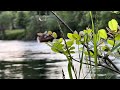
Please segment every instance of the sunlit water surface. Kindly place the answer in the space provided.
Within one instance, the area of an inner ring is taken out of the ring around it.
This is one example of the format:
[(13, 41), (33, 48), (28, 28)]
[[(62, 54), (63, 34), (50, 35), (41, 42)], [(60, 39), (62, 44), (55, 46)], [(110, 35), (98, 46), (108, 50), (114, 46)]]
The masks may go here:
[[(61, 54), (57, 54), (52, 51), (49, 46), (48, 46), (44, 43), (38, 43), (35, 41), (0, 41), (0, 78), (3, 79), (62, 79), (62, 69), (63, 69), (65, 76), (66, 80), (67, 79), (69, 78), (67, 70), (67, 65), (68, 63), (65, 56)], [(98, 78), (120, 78), (120, 75), (114, 73), (107, 70), (103, 68), (98, 68), (98, 73), (99, 71)], [(90, 71), (87, 71), (85, 64), (83, 67), (83, 74), (81, 74), (81, 78), (85, 77), (85, 75)], [(74, 64), (77, 71), (79, 67), (79, 64), (76, 62), (74, 62)], [(120, 61), (118, 60), (119, 61), (115, 62), (118, 67), (120, 67)], [(73, 55), (76, 59), (78, 59), (78, 55), (77, 53)], [(86, 78), (90, 78), (92, 77), (88, 74)], [(108, 77), (105, 77), (106, 74), (109, 74)]]

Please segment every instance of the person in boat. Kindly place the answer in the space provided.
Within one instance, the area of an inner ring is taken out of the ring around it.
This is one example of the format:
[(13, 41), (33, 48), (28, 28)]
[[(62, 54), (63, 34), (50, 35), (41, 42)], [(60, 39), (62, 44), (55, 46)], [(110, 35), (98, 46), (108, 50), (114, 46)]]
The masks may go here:
[(53, 39), (52, 33), (47, 33), (47, 31), (43, 33), (37, 33), (37, 41), (42, 42), (46, 42), (51, 41), (52, 42), (54, 38)]

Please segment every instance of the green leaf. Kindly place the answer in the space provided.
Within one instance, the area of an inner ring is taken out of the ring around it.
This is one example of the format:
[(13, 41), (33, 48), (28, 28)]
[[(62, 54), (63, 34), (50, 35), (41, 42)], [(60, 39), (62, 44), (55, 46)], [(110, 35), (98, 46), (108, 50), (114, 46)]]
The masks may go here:
[(62, 48), (64, 45), (63, 44), (59, 44), (57, 47), (57, 48), (62, 50)]
[(67, 36), (69, 39), (74, 40), (73, 35), (72, 33), (68, 33)]
[(64, 50), (64, 55), (68, 56), (69, 55), (67, 49), (65, 52)]
[(88, 52), (86, 51), (83, 53), (86, 55), (88, 55)]
[(67, 46), (70, 47), (74, 44), (74, 41), (72, 40), (70, 40), (66, 42)]
[(78, 33), (74, 33), (73, 36), (74, 39), (80, 40), (81, 37), (80, 36)]
[(51, 50), (55, 52), (59, 52), (58, 51), (56, 48), (52, 47), (51, 46)]
[(70, 51), (71, 54), (76, 52), (74, 51)]
[(112, 19), (112, 20), (108, 22), (108, 25), (111, 30), (112, 31), (117, 32), (118, 26), (118, 22), (114, 19)]
[(84, 33), (89, 34), (92, 32), (92, 29), (87, 29), (89, 30), (84, 30)]
[(100, 37), (98, 33), (97, 34), (97, 41), (100, 41)]
[[(94, 55), (90, 50), (90, 56), (93, 56)], [(88, 55), (88, 52), (86, 51), (83, 53), (86, 55)]]
[(115, 40), (120, 40), (120, 34), (118, 34), (115, 38)]
[(74, 50), (75, 48), (73, 45), (72, 48), (71, 46), (69, 50)]
[(60, 43), (64, 42), (63, 41), (63, 38), (61, 38), (57, 41)]
[(90, 50), (90, 56), (93, 56), (94, 55)]
[(79, 45), (81, 44), (79, 40), (76, 40), (76, 44)]
[(48, 31), (48, 34), (51, 35), (52, 35), (52, 31)]
[(114, 41), (113, 40), (109, 40), (108, 38), (107, 43), (113, 46), (114, 45)]
[(104, 51), (110, 51), (110, 48), (107, 46), (103, 46), (102, 49)]
[(107, 39), (107, 34), (105, 30), (104, 29), (100, 29), (98, 32), (99, 37), (105, 39)]
[(54, 32), (53, 31), (52, 36), (55, 38), (57, 38), (57, 34)]
[(83, 47), (79, 48), (80, 51), (84, 50), (83, 49)]

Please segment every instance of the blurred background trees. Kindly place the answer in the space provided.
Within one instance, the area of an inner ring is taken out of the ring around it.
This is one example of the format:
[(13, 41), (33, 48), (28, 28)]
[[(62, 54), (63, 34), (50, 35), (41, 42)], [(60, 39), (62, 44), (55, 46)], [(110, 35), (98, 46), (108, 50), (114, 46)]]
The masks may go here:
[[(48, 11), (1, 11), (0, 14), (0, 39), (11, 40), (11, 39), (28, 40), (35, 40), (36, 38), (36, 33), (41, 32), (49, 31), (49, 30), (53, 31), (57, 33), (59, 37), (61, 36), (58, 25), (56, 17)], [(77, 31), (81, 31), (85, 29), (87, 28), (85, 27), (91, 27), (91, 23), (89, 13), (89, 11), (56, 11), (57, 14), (69, 25), (72, 29)], [(98, 27), (98, 29), (103, 28), (105, 28), (107, 26), (107, 22), (113, 18), (117, 20), (120, 24), (120, 12), (118, 11), (93, 11), (93, 17), (95, 25), (99, 26)], [(66, 36), (66, 33), (70, 32), (69, 30), (62, 25), (61, 24), (64, 33)]]

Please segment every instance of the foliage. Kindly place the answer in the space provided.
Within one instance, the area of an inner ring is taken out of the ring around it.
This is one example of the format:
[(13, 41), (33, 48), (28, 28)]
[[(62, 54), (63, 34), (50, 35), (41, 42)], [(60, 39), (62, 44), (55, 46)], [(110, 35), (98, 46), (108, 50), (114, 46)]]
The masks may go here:
[(10, 27), (10, 25), (12, 21), (13, 16), (11, 12), (9, 11), (5, 11), (7, 12), (2, 12), (0, 15), (0, 26), (1, 26), (5, 29), (9, 29)]
[(22, 29), (26, 29), (26, 27), (28, 22), (27, 18), (28, 20), (27, 16), (28, 15), (24, 13), (26, 12), (19, 11), (18, 13), (17, 11), (16, 20), (16, 24), (17, 28)]
[(46, 29), (45, 22), (43, 22), (45, 21), (41, 22), (38, 20), (39, 16), (32, 16), (30, 20), (30, 22), (27, 28), (26, 39), (29, 40), (36, 40), (36, 37), (38, 32), (42, 32), (43, 33)]
[[(68, 41), (65, 40), (65, 37), (59, 38), (61, 39), (56, 40), (53, 42), (48, 44), (54, 52), (64, 54), (66, 57), (68, 61), (68, 72), (70, 79), (73, 79), (73, 74), (77, 80), (77, 78), (80, 78), (82, 68), (82, 64), (85, 64), (89, 67), (90, 65), (90, 68), (88, 68), (88, 70), (91, 75), (94, 75), (92, 72), (93, 68), (97, 69), (96, 70), (96, 71), (94, 78), (97, 78), (98, 70), (97, 71), (98, 66), (100, 66), (108, 69), (114, 72), (116, 72), (120, 74), (120, 72), (117, 66), (111, 61), (109, 57), (110, 55), (114, 55), (114, 57), (116, 57), (115, 54), (116, 53), (119, 51), (118, 48), (120, 46), (119, 37), (120, 37), (120, 33), (118, 33), (120, 29), (118, 27), (118, 23), (115, 19), (111, 19), (108, 23), (107, 25), (108, 25), (107, 29), (109, 30), (109, 32), (105, 32), (108, 31), (105, 29), (100, 29), (96, 31), (96, 27), (94, 26), (98, 26), (93, 22), (94, 17), (92, 17), (92, 13), (90, 12), (91, 19), (92, 23), (91, 28), (88, 28), (81, 33), (81, 31), (79, 32), (75, 31), (71, 33), (67, 33)], [(75, 67), (72, 62), (74, 61), (77, 61), (80, 65), (79, 71), (79, 75), (77, 76)], [(79, 58), (78, 60), (71, 55), (75, 53), (75, 49), (78, 48), (79, 54)], [(63, 35), (64, 36), (64, 34), (59, 24), (59, 27)], [(112, 38), (108, 36), (108, 34), (112, 34), (113, 37)], [(79, 46), (77, 47), (73, 46), (75, 45)], [(79, 47), (82, 46), (82, 48)], [(61, 22), (63, 22), (62, 20)], [(93, 60), (94, 58), (94, 62)], [(85, 78), (84, 76), (83, 78)]]
[(18, 29), (20, 30), (16, 29), (14, 30), (8, 30), (4, 31), (6, 32), (6, 39), (9, 40), (17, 40), (15, 39), (19, 40), (24, 39), (25, 30), (23, 29)]
[[(10, 29), (14, 30), (15, 29), (27, 29), (24, 37), (29, 40), (34, 40), (36, 38), (36, 34), (38, 31), (41, 32), (49, 31), (50, 30), (57, 33), (58, 38), (61, 38), (61, 33), (59, 29), (57, 20), (53, 15), (50, 11), (1, 11), (0, 14), (0, 26), (2, 26), (5, 30)], [(89, 11), (56, 11), (57, 14), (70, 26), (73, 31), (75, 31), (79, 32), (87, 28), (92, 28), (90, 14), (89, 16)], [(120, 23), (120, 15), (119, 11), (93, 11), (93, 17), (95, 28), (95, 29), (100, 30), (98, 29), (104, 28), (105, 30), (106, 26), (108, 26), (107, 22), (111, 20), (113, 18), (119, 21), (117, 22)], [(61, 27), (65, 29), (63, 31), (65, 38), (67, 38), (67, 33), (72, 33), (62, 24), (61, 23)], [(46, 17), (46, 21), (39, 22), (39, 16), (42, 20), (43, 17)], [(42, 27), (42, 26), (44, 27), (40, 30), (39, 28)], [(37, 24), (36, 22), (37, 20)], [(107, 30), (106, 32), (108, 32)]]

